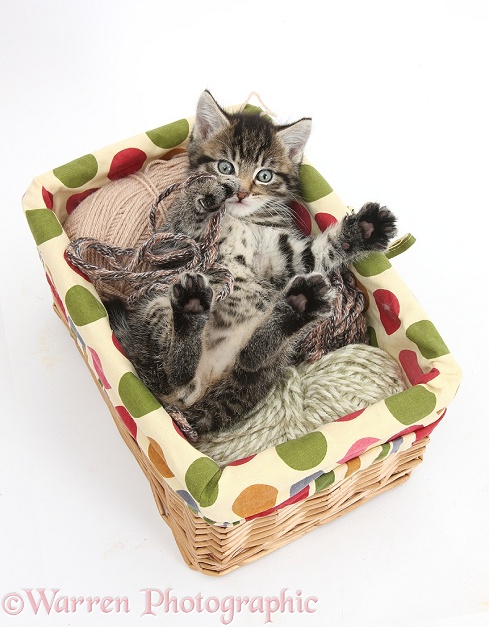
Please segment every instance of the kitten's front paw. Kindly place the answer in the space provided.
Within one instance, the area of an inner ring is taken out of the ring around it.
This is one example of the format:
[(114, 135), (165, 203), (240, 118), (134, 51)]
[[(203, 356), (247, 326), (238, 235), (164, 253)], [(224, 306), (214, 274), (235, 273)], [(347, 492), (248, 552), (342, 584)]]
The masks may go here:
[(213, 291), (204, 275), (197, 273), (184, 273), (178, 277), (177, 281), (173, 285), (171, 295), (172, 307), (176, 310), (185, 314), (189, 314), (193, 315), (205, 313), (209, 311), (213, 296)]
[(377, 250), (385, 250), (389, 242), (395, 235), (397, 231), (396, 226), (396, 218), (392, 212), (386, 207), (382, 207), (377, 203), (366, 203), (357, 214), (358, 224), (362, 232), (362, 237), (364, 242), (370, 244), (371, 247)]
[(371, 202), (366, 204), (355, 214), (350, 215), (345, 218), (344, 240), (342, 244), (343, 249), (347, 251), (351, 248), (356, 248), (361, 251), (386, 251), (389, 241), (396, 235), (396, 218), (392, 212), (386, 207), (382, 207), (377, 203)]
[(195, 197), (195, 201), (198, 212), (213, 213), (219, 210), (227, 199), (231, 197), (239, 190), (240, 184), (238, 179), (233, 177), (218, 177), (209, 175), (195, 181), (191, 187)]

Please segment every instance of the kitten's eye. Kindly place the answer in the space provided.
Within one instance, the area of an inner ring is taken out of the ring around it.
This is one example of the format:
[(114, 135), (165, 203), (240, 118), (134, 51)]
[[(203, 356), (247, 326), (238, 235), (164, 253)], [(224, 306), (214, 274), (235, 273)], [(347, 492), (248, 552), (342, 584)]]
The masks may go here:
[(257, 173), (256, 178), (260, 183), (270, 183), (273, 178), (273, 173), (271, 170), (267, 169), (262, 169)]
[(220, 160), (222, 161), (219, 161), (217, 166), (220, 173), (224, 175), (232, 175), (235, 173), (235, 169), (233, 165), (233, 164), (228, 161), (224, 160)]

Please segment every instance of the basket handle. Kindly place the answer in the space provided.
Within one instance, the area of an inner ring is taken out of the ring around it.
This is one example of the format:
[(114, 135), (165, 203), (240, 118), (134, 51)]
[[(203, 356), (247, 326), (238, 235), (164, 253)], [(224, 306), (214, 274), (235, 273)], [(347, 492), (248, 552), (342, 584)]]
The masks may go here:
[(408, 233), (403, 236), (392, 242), (385, 253), (386, 257), (390, 259), (406, 251), (415, 243), (416, 239), (412, 234)]

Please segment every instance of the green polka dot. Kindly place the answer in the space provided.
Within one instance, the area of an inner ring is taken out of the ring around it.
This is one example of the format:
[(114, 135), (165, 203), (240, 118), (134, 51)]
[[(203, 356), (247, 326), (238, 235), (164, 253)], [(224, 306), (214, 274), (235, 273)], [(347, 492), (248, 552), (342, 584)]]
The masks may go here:
[(36, 244), (39, 245), (49, 240), (62, 234), (63, 230), (55, 214), (49, 209), (35, 209), (26, 211), (26, 217), (31, 231), (34, 237)]
[(414, 323), (407, 328), (406, 333), (407, 337), (416, 344), (423, 356), (428, 359), (432, 359), (440, 357), (444, 355), (449, 354), (449, 350), (433, 324), (428, 320), (423, 320)]
[(249, 113), (262, 113), (262, 109), (258, 106), (247, 103), (244, 108), (243, 111)]
[(315, 491), (318, 492), (328, 487), (334, 483), (335, 479), (335, 474), (333, 470), (329, 472), (324, 474), (319, 477), (315, 480)]
[(221, 468), (212, 459), (205, 457), (201, 457), (191, 463), (185, 475), (185, 484), (192, 497), (203, 507), (208, 507), (215, 503), (218, 496), (218, 482), (222, 472)]
[(374, 461), (379, 461), (383, 459), (387, 456), (389, 452), (391, 447), (390, 443), (386, 443), (382, 445), (381, 450), (381, 451)]
[(313, 432), (294, 440), (288, 441), (278, 445), (275, 448), (278, 455), (288, 466), (296, 470), (308, 470), (317, 466), (325, 457), (327, 450), (327, 441), (323, 434), (319, 432)]
[(371, 326), (367, 326), (367, 331), (369, 338), (369, 344), (374, 347), (379, 347), (375, 329)]
[(53, 174), (68, 188), (74, 188), (81, 187), (96, 176), (98, 169), (97, 161), (94, 155), (88, 154), (53, 170)]
[(258, 106), (247, 103), (243, 110), (246, 113), (253, 113), (262, 114), (262, 116), (272, 122), (273, 122), (273, 119), (268, 115), (263, 112), (263, 109)]
[(164, 149), (170, 149), (178, 146), (185, 141), (189, 134), (189, 123), (185, 118), (152, 130), (146, 133), (150, 140), (157, 146)]
[(383, 253), (372, 252), (366, 257), (353, 263), (354, 267), (361, 276), (368, 277), (374, 276), (379, 274), (392, 267), (391, 264), (387, 258)]
[(69, 315), (76, 326), (83, 326), (91, 323), (106, 316), (106, 311), (104, 307), (89, 290), (84, 287), (79, 285), (75, 285), (68, 290), (65, 297), (65, 302)]
[(118, 389), (119, 395), (125, 407), (134, 418), (139, 418), (160, 408), (160, 404), (150, 391), (146, 387), (138, 377), (133, 372), (126, 372), (121, 378), (119, 382)]
[(435, 394), (429, 391), (424, 386), (416, 385), (409, 389), (385, 399), (385, 404), (392, 415), (401, 423), (408, 426), (413, 424), (421, 420), (432, 413), (435, 409), (437, 400)]
[(299, 173), (300, 181), (301, 195), (305, 202), (312, 202), (324, 197), (331, 193), (333, 191), (331, 187), (318, 171), (312, 166), (308, 164), (301, 164)]

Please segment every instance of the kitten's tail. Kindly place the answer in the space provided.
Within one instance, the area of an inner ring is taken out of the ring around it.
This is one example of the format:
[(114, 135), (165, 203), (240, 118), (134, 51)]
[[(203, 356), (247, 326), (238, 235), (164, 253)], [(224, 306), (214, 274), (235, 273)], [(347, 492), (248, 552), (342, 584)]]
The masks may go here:
[(116, 337), (124, 348), (125, 343), (124, 340), (126, 335), (130, 333), (130, 329), (126, 314), (126, 309), (122, 301), (118, 299), (113, 299), (105, 303), (105, 307), (108, 314), (110, 325)]

